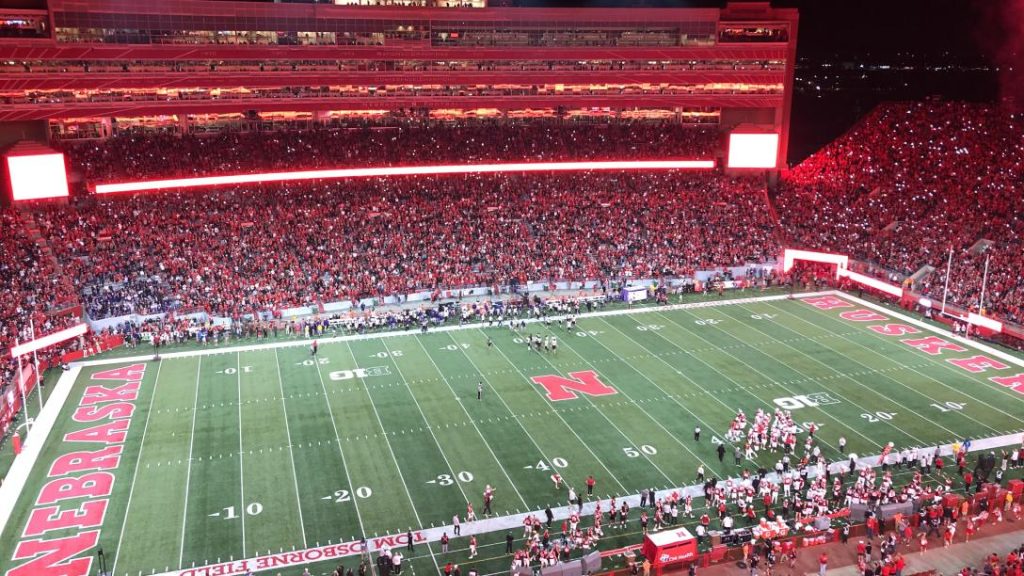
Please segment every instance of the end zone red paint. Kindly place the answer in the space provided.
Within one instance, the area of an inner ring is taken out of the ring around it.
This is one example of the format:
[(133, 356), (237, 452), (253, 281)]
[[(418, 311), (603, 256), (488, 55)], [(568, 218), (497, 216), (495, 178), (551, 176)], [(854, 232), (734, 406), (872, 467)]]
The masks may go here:
[[(109, 499), (124, 449), (124, 445), (134, 407), (130, 402), (136, 400), (146, 364), (135, 365), (97, 372), (91, 380), (106, 381), (121, 380), (122, 384), (93, 384), (85, 389), (71, 421), (92, 423), (104, 419), (110, 420), (82, 429), (73, 429), (60, 438), (64, 444), (77, 443), (106, 445), (98, 450), (78, 450), (56, 456), (48, 471), (49, 481), (40, 490), (10, 562), (3, 562), (8, 565), (21, 564), (7, 570), (4, 576), (85, 576), (91, 572), (93, 557), (90, 552), (96, 547), (109, 505)], [(72, 535), (52, 539), (31, 538), (58, 530), (75, 531)], [(62, 506), (63, 501), (83, 499), (75, 505)]]

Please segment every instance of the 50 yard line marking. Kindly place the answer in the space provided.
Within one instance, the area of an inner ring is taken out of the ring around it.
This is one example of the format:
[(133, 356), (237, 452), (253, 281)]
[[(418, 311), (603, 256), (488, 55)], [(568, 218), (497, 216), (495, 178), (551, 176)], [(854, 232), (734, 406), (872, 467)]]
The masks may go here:
[(247, 556), (246, 551), (245, 523), (246, 511), (246, 505), (244, 493), (244, 452), (242, 438), (242, 410), (241, 377), (240, 352), (236, 352), (236, 369), (238, 392), (238, 413), (239, 435), (240, 488), (240, 495), (241, 524), (242, 556), (243, 558)]
[(274, 348), (274, 354), (281, 396), (282, 406), (284, 413), (286, 428), (286, 433), (294, 484), (298, 512), (303, 544), (303, 548), (308, 548), (307, 540), (302, 513), (301, 500), (299, 493), (292, 441), (290, 433), (290, 427), (286, 403), (286, 396), (283, 387), (283, 382), (279, 360), (278, 348)]
[(124, 516), (117, 546), (115, 550), (114, 560), (112, 564), (111, 574), (116, 574), (117, 563), (120, 558), (120, 552), (128, 520), (131, 502), (142, 459), (142, 454), (155, 399), (157, 386), (159, 381), (160, 371), (163, 362), (162, 361), (157, 364), (157, 371), (151, 395), (151, 399), (147, 413), (137, 459), (135, 470), (132, 479), (126, 504)]
[(187, 472), (185, 490), (184, 506), (179, 557), (179, 569), (183, 569), (184, 555), (185, 535), (187, 524), (188, 502), (188, 497), (190, 485), (190, 477), (193, 453), (195, 424), (198, 404), (202, 357), (201, 355), (197, 364), (196, 391), (191, 428)]

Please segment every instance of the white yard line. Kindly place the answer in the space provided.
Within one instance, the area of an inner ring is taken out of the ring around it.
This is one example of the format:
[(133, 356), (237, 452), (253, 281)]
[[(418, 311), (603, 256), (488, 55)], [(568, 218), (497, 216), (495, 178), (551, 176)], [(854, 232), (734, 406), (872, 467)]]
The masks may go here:
[(282, 404), (286, 428), (286, 434), (295, 491), (297, 508), (302, 536), (303, 546), (308, 548), (308, 545), (302, 512), (301, 500), (298, 483), (292, 441), (290, 431), (290, 427), (281, 371), (278, 354), (275, 348), (274, 352)]
[[(430, 361), (439, 375), (441, 376), (441, 380), (447, 385), (457, 403), (472, 424), (478, 435), (499, 467), (525, 508), (530, 509), (528, 505), (495, 453), (461, 400), (437, 364), (424, 346), (421, 338), (414, 338)], [(403, 380), (412, 395), (412, 390), (403, 376)], [(397, 369), (397, 360), (395, 363)], [(401, 376), (400, 368), (399, 372)]]
[[(782, 382), (775, 380), (752, 364), (743, 360), (723, 347), (719, 347), (720, 351), (731, 358), (736, 362), (747, 367), (752, 371), (759, 374), (768, 381), (791, 394), (795, 396), (795, 392)], [(710, 368), (737, 387), (745, 390), (752, 397), (766, 406), (771, 413), (777, 407), (758, 396), (735, 380), (694, 354), (688, 354), (694, 359)], [(835, 421), (840, 427), (847, 429), (863, 438), (870, 444), (881, 448), (881, 445), (856, 429), (818, 407), (817, 411), (822, 415)], [(698, 332), (690, 329), (674, 319), (662, 314), (661, 317), (667, 322), (676, 326), (686, 334), (692, 334), (712, 346), (712, 343)], [(653, 332), (670, 344), (682, 350), (680, 346), (659, 332)], [(728, 406), (712, 391), (707, 391), (708, 395), (721, 404)], [(819, 437), (818, 441), (825, 445), (829, 445)], [(757, 350), (761, 354), (767, 356), (763, 351)], [(729, 334), (731, 338), (736, 339), (736, 337)]]
[(334, 413), (333, 408), (330, 402), (327, 389), (320, 370), (318, 359), (314, 358), (314, 363), (324, 394), (324, 402), (328, 409), (338, 449), (342, 460), (342, 464), (352, 497), (353, 506), (356, 513), (360, 531), (360, 536), (364, 537), (366, 532), (359, 508), (358, 503), (358, 499), (355, 493), (356, 489), (352, 482), (347, 462), (345, 457), (341, 439), (337, 426), (337, 422)]
[(236, 352), (236, 369), (238, 392), (238, 407), (239, 441), (240, 491), (241, 528), (242, 548), (242, 556), (246, 557), (246, 546), (245, 527), (246, 507), (244, 487), (244, 452), (242, 436), (243, 427), (242, 420), (242, 403), (241, 380), (240, 352)]
[[(635, 366), (612, 349), (607, 346), (597, 338), (593, 336), (592, 340), (613, 355), (654, 386), (706, 428), (709, 434), (714, 434), (714, 427), (699, 417), (684, 404)], [(668, 430), (655, 418), (648, 414), (649, 418), (659, 427), (667, 433), (681, 446), (703, 465), (708, 472), (715, 470), (714, 466), (706, 462), (690, 449), (686, 443)], [(656, 358), (660, 360), (676, 373), (680, 371), (637, 341), (627, 335), (619, 329), (602, 319), (602, 322), (617, 331)], [(567, 340), (563, 340), (568, 347), (572, 348), (574, 353), (581, 358), (583, 357)], [(691, 382), (696, 383), (688, 378)]]
[[(510, 530), (521, 528), (523, 521), (531, 512), (480, 520), (462, 524), (462, 537), (479, 534)], [(1020, 444), (1019, 433), (1006, 435), (976, 440), (972, 446), (972, 453), (1007, 446)], [(224, 576), (240, 576), (257, 565), (257, 558), (251, 558), (237, 561), (229, 567), (221, 565), (222, 571), (216, 572)], [(450, 527), (443, 526), (419, 531), (422, 538), (417, 544), (427, 544), (438, 541)], [(698, 498), (703, 497), (703, 484), (673, 487), (684, 497), (688, 495)], [(866, 466), (874, 468), (879, 466), (880, 453), (861, 457), (857, 461), (858, 468)], [(563, 520), (578, 509), (576, 505), (552, 508), (555, 520)], [(195, 574), (208, 574), (207, 567), (197, 567), (185, 574), (180, 571), (159, 573), (152, 576), (191, 576)], [(598, 499), (584, 503), (581, 517), (592, 516), (596, 505), (602, 501)], [(640, 494), (632, 494), (618, 499), (628, 503), (631, 508), (637, 508), (639, 504)], [(844, 460), (830, 465), (830, 469), (834, 474), (847, 469), (848, 461)], [(379, 549), (376, 538), (369, 538), (366, 552), (372, 553)], [(947, 445), (935, 445), (925, 448), (940, 448), (940, 455), (951, 455), (953, 450)], [(350, 551), (346, 554), (335, 554), (332, 558), (341, 558), (364, 553), (360, 551)], [(325, 556), (321, 554), (305, 563), (325, 560)], [(773, 471), (766, 477), (772, 481), (777, 481), (777, 475)], [(816, 477), (816, 471), (812, 466), (809, 477)], [(291, 555), (301, 555), (303, 551), (285, 553)]]
[(157, 371), (153, 386), (151, 393), (151, 399), (147, 413), (134, 472), (132, 478), (126, 505), (121, 529), (117, 545), (114, 552), (114, 560), (111, 567), (111, 574), (117, 574), (117, 564), (120, 558), (120, 552), (126, 530), (132, 498), (138, 477), (149, 424), (152, 413), (163, 362), (157, 362)]
[[(644, 416), (667, 434), (687, 450), (689, 451), (688, 447), (646, 411), (636, 403), (635, 399), (631, 396), (620, 386), (615, 389), (630, 401)], [(629, 444), (635, 446), (640, 444), (628, 436), (601, 410), (599, 405), (591, 399), (589, 395), (584, 395), (587, 400), (623, 437)], [(668, 486), (672, 486), (674, 482), (651, 458), (646, 452), (638, 450), (641, 457), (654, 467), (668, 482)], [(563, 339), (563, 343), (581, 360), (592, 369), (595, 373), (599, 373), (596, 367), (573, 347), (565, 342), (568, 339)], [(546, 355), (543, 355), (546, 361), (557, 373), (558, 371), (553, 362), (548, 359)], [(633, 369), (631, 364), (624, 362)]]
[(37, 416), (31, 430), (26, 436), (22, 451), (14, 460), (0, 488), (0, 534), (3, 533), (29, 477), (49, 436), (81, 370), (80, 366), (73, 368), (62, 374), (50, 395), (44, 408)]
[[(382, 420), (368, 389), (365, 389), (366, 395), (377, 421), (392, 461), (394, 464), (405, 493), (408, 499), (416, 521), (417, 526), (422, 527), (422, 522), (409, 489), (388, 436), (387, 430), (383, 425)], [(358, 365), (354, 352), (349, 344), (345, 343), (345, 347), (348, 351), (352, 359), (354, 365)], [(324, 388), (325, 396), (325, 400), (329, 401), (327, 394), (326, 385)], [(366, 388), (365, 381), (360, 377), (360, 383)], [(353, 496), (353, 503), (357, 499)], [(319, 373), (319, 363), (317, 369)], [(323, 383), (322, 375), (321, 382)], [(363, 535), (365, 538), (365, 531)]]
[[(537, 450), (540, 455), (545, 461), (550, 462), (551, 460), (540, 446), (527, 427), (522, 424), (521, 417), (515, 414), (495, 387), (491, 385), (489, 380), (483, 371), (481, 371), (477, 365), (469, 355), (460, 346), (459, 350), (475, 369), (479, 377), (483, 379), (508, 412), (510, 416), (517, 424)], [(526, 509), (529, 510), (529, 505)]]
[(198, 409), (198, 403), (202, 356), (200, 356), (197, 365), (196, 391), (191, 428), (188, 462), (188, 467), (186, 479), (185, 494), (183, 508), (184, 508), (182, 524), (181, 539), (179, 555), (179, 568), (183, 568), (184, 558), (185, 535), (187, 526), (188, 500), (193, 453), (196, 417)]
[[(391, 352), (385, 341), (382, 341), (390, 361), (394, 366), (402, 383), (406, 388), (418, 411), (424, 424), (435, 444), (448, 470), (456, 480), (455, 483), (463, 497), (465, 502), (470, 503), (471, 501), (469, 496), (457, 478), (458, 471), (453, 468), (434, 432), (431, 424), (420, 404), (408, 384), (397, 362)], [(353, 362), (357, 363), (353, 350), (348, 346), (349, 351), (353, 358)], [(370, 399), (372, 405), (373, 401), (368, 390), (367, 395)], [(416, 337), (415, 340), (420, 341)], [(383, 426), (381, 422), (382, 430)]]
[[(412, 331), (375, 332), (326, 338), (314, 338), (208, 349), (208, 348), (160, 354), (163, 359), (179, 358), (250, 351), (267, 350), (291, 347), (308, 347), (314, 339), (318, 340), (320, 344), (408, 336), (414, 335)], [(578, 318), (600, 317), (641, 314), (675, 310), (684, 310), (724, 306), (747, 302), (768, 302), (789, 299), (793, 297), (787, 294), (723, 300), (710, 300), (680, 304), (639, 308), (625, 308), (577, 314)], [(152, 360), (153, 354), (128, 357), (110, 358), (73, 362), (71, 366), (88, 366), (135, 362)], [(454, 325), (430, 328), (429, 333), (444, 332), (479, 329), (484, 327), (483, 323), (478, 322), (462, 325)], [(833, 290), (793, 295), (797, 298), (805, 298), (833, 294)], [(527, 325), (541, 321), (536, 319), (526, 319)]]
[[(625, 487), (606, 464), (602, 461), (590, 447), (578, 434), (575, 430), (565, 419), (559, 411), (554, 408), (538, 387), (531, 385), (530, 388), (540, 395), (543, 402), (550, 408), (552, 413), (557, 417), (587, 451), (591, 454), (595, 461), (603, 467), (623, 492), (627, 491)], [(525, 381), (530, 382), (530, 378), (525, 374), (519, 366), (508, 357), (498, 344), (494, 344), (494, 349), (498, 351), (512, 367)], [(619, 433), (622, 434), (620, 429)]]
[[(851, 377), (827, 363), (780, 339), (780, 344), (802, 356), (822, 366), (843, 380), (848, 381), (873, 394), (886, 402), (893, 403), (924, 421), (951, 434), (954, 439), (958, 437), (956, 432), (944, 426), (939, 424), (913, 409), (908, 405), (897, 402), (864, 384), (857, 379)], [(926, 442), (895, 423), (896, 419), (884, 421), (891, 427), (913, 440), (920, 445), (928, 444)], [(866, 413), (871, 411), (856, 403), (833, 389), (832, 391), (835, 395)], [(775, 326), (798, 335), (803, 335), (799, 332), (776, 322)], [(769, 333), (751, 324), (752, 329), (767, 336)], [(847, 356), (833, 348), (828, 349), (834, 351), (845, 357)], [(725, 313), (727, 319), (734, 320), (736, 319)], [(801, 373), (805, 373), (798, 369), (791, 367)], [(721, 331), (727, 331), (723, 327)]]
[[(1024, 360), (980, 342), (953, 335), (949, 332), (936, 327), (930, 324), (916, 319), (890, 309), (839, 291), (832, 291), (834, 295), (859, 304), (896, 318), (939, 335), (948, 340), (955, 341), (968, 347), (972, 347), (1019, 367), (1024, 368)], [(992, 386), (998, 390), (1005, 390), (1005, 395), (1019, 401), (1024, 402), (1024, 395), (1018, 394), (1000, 386)], [(990, 407), (1020, 421), (1024, 421), (1021, 417), (1010, 414), (990, 404), (984, 404)], [(957, 374), (953, 366), (943, 363), (942, 365)], [(940, 380), (936, 380), (948, 388), (956, 390)], [(985, 385), (990, 385), (987, 381)]]
[[(873, 355), (896, 364), (925, 378), (934, 382), (939, 381), (913, 368), (907, 367), (902, 363), (891, 359), (881, 353), (845, 336), (841, 336), (842, 339), (858, 347), (862, 348)], [(917, 395), (936, 403), (940, 401), (916, 388), (908, 386), (897, 379), (881, 373), (881, 377), (900, 386)], [(994, 433), (999, 433), (1000, 431), (974, 418), (961, 410), (953, 413), (970, 420)], [(782, 313), (802, 323), (814, 326), (810, 321), (791, 311), (776, 307)], [(831, 349), (838, 354), (863, 367), (868, 368), (866, 364), (855, 359), (836, 347)], [(844, 321), (840, 318), (834, 318), (828, 317), (841, 325)], [(793, 332), (803, 334), (800, 330), (786, 328)], [(811, 311), (824, 314), (824, 312), (813, 308)], [(960, 392), (964, 396), (970, 397), (972, 401), (977, 401), (972, 397)], [(1021, 418), (1016, 418), (1019, 422)]]

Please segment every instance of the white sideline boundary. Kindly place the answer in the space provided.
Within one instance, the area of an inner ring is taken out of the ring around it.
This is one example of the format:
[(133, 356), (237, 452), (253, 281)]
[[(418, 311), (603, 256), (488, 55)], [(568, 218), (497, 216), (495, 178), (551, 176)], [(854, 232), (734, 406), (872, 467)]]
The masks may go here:
[(954, 335), (949, 331), (941, 329), (925, 322), (905, 315), (901, 312), (896, 312), (890, 309), (834, 289), (830, 294), (843, 298), (904, 321), (942, 336), (946, 339), (956, 341), (967, 346), (972, 347), (987, 353), (1020, 367), (1024, 367), (1024, 360), (996, 349), (977, 341)]
[(82, 367), (73, 367), (60, 377), (44, 407), (36, 419), (31, 431), (27, 436), (21, 453), (17, 455), (0, 488), (0, 534), (4, 533), (11, 515), (43, 448), (50, 434), (78, 376)]
[[(272, 557), (305, 558), (312, 552), (334, 546), (330, 545), (261, 556), (160, 573), (152, 576), (241, 576), (251, 570), (256, 570), (261, 560)], [(465, 538), (472, 535), (522, 529), (524, 519), (530, 515), (536, 515), (544, 522), (544, 509), (540, 508), (529, 512), (462, 523), (460, 537)], [(1009, 434), (972, 441), (971, 453), (1016, 444), (1021, 440), (1017, 432)], [(365, 552), (371, 553), (379, 551), (378, 540), (393, 549), (402, 549), (405, 543), (394, 540), (405, 534), (401, 532), (368, 538)], [(414, 541), (418, 546), (440, 541), (441, 535), (452, 531), (451, 525), (420, 530), (415, 534), (422, 539)], [(290, 563), (285, 568), (292, 568), (329, 560), (335, 560), (362, 554), (364, 550), (354, 551)], [(703, 484), (657, 490), (656, 494), (665, 495), (677, 490), (682, 496), (703, 497)], [(608, 502), (609, 498), (599, 498), (583, 504), (580, 519), (592, 517), (597, 503)], [(552, 508), (555, 522), (567, 519), (577, 505)], [(857, 458), (858, 469), (864, 466), (878, 467), (881, 455), (875, 454)], [(640, 498), (639, 493), (615, 499), (619, 502), (627, 502), (634, 511), (638, 510)], [(941, 455), (952, 455), (951, 445), (942, 444), (923, 447), (924, 451), (938, 448)], [(847, 468), (850, 460), (841, 460), (828, 465), (834, 474)], [(776, 482), (779, 476), (774, 472), (767, 474), (767, 479)], [(810, 467), (810, 477), (817, 477), (815, 469)], [(279, 571), (281, 566), (273, 568)], [(264, 568), (260, 571), (272, 569)]]
[[(35, 425), (40, 431), (27, 439), (23, 451), (15, 460), (0, 490), (0, 534), (4, 531), (31, 472), (83, 367), (149, 361), (153, 360), (153, 354), (137, 356), (78, 361), (71, 364), (71, 369), (61, 376)], [(832, 295), (874, 310), (991, 355), (1019, 367), (1024, 368), (1023, 360), (982, 343), (953, 335), (939, 328), (896, 311), (837, 290), (694, 302), (662, 306), (606, 310), (579, 314), (579, 318), (602, 317), (697, 309), (748, 303), (767, 302)], [(160, 355), (162, 359), (184, 358), (218, 354), (308, 346), (313, 339), (299, 340), (175, 352)], [(543, 508), (529, 512), (462, 523), (462, 536), (521, 528), (523, 519), (530, 514), (543, 515)], [(972, 440), (972, 452), (1020, 444), (1024, 439), (1020, 431), (1008, 434)], [(414, 336), (421, 333), (417, 330), (407, 330), (318, 338), (323, 343), (354, 341), (402, 336)], [(214, 565), (160, 573), (153, 576), (210, 576), (210, 569), (224, 565)], [(450, 530), (450, 525), (418, 531), (424, 539), (416, 544), (424, 544), (439, 541), (442, 534)], [(662, 494), (675, 490), (684, 495), (703, 496), (703, 485), (692, 485), (657, 491)], [(433, 328), (427, 333), (480, 329), (480, 321), (464, 325)], [(857, 460), (858, 466), (878, 467), (880, 454), (861, 457)], [(566, 519), (574, 507), (563, 506), (551, 509), (556, 520)], [(367, 538), (367, 547), (370, 552), (378, 551), (375, 542), (379, 538), (394, 538), (404, 533)], [(591, 516), (599, 499), (583, 504), (581, 517)], [(938, 449), (941, 455), (953, 453), (949, 444), (938, 444), (923, 449)], [(618, 498), (635, 508), (639, 505), (639, 494)], [(237, 566), (256, 565), (257, 557), (234, 561)], [(849, 460), (844, 460), (830, 465), (832, 471), (847, 467)], [(216, 572), (225, 576), (245, 573), (248, 567), (238, 571)], [(294, 567), (328, 559), (324, 558), (290, 565)], [(526, 324), (538, 323), (540, 319), (529, 319)], [(284, 554), (300, 554), (304, 551), (295, 550)], [(353, 552), (336, 558), (355, 555), (360, 552)], [(768, 477), (774, 480), (775, 474), (770, 473)]]
[[(421, 331), (417, 328), (408, 330), (377, 332), (320, 338), (314, 338), (277, 342), (175, 352), (160, 354), (160, 360), (210, 355), (225, 353), (230, 354), (234, 353), (304, 346), (308, 346), (316, 339), (320, 344), (406, 336), (420, 335)], [(783, 294), (721, 300), (718, 299), (661, 306), (647, 306), (640, 308), (628, 308), (582, 313), (577, 318), (603, 317), (706, 308), (746, 303), (764, 302), (832, 295), (835, 291), (821, 291), (796, 294)], [(153, 360), (154, 354), (136, 356), (77, 361), (71, 365), (85, 367), (90, 366), (149, 361)], [(427, 334), (486, 328), (482, 322), (472, 322), (461, 325), (430, 328)], [(526, 324), (539, 323), (541, 319), (525, 319)]]

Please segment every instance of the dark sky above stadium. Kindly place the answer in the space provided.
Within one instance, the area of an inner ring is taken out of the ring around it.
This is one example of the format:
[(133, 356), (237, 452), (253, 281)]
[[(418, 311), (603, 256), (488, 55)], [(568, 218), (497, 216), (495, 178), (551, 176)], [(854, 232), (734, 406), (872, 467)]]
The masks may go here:
[[(783, 7), (797, 7), (800, 11), (799, 49), (802, 56), (818, 57), (836, 53), (884, 56), (912, 51), (937, 57), (947, 53), (959, 58), (976, 60), (982, 56), (992, 56), (1013, 32), (1010, 22), (1024, 20), (1024, 0), (774, 0), (771, 5)], [(519, 0), (519, 5), (581, 7), (598, 6), (717, 7), (725, 6), (725, 0)]]

